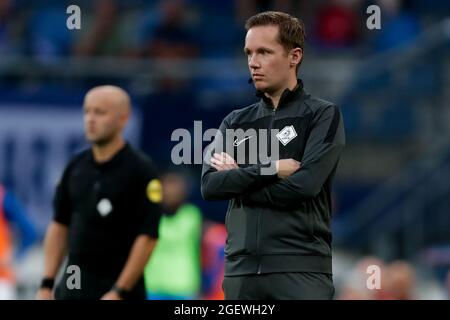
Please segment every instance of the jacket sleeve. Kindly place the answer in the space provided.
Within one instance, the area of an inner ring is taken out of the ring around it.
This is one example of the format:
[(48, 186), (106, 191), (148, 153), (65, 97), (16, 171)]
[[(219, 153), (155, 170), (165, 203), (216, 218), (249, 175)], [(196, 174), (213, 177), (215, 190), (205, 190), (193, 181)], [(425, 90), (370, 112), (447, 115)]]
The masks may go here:
[(210, 166), (210, 159), (215, 152), (219, 153), (228, 150), (225, 146), (229, 146), (232, 141), (232, 137), (228, 136), (228, 142), (226, 129), (231, 129), (230, 124), (230, 120), (232, 113), (224, 119), (219, 128), (214, 140), (209, 147), (203, 162), (201, 181), (201, 191), (202, 197), (206, 200), (227, 200), (241, 196), (245, 194), (259, 189), (277, 180), (276, 170), (273, 170), (273, 174), (267, 174), (268, 170), (262, 170), (262, 168), (267, 168), (271, 166), (271, 162), (260, 164), (256, 164), (243, 168), (219, 171)]
[(305, 149), (300, 168), (297, 172), (286, 178), (249, 194), (241, 198), (245, 203), (249, 203), (255, 205), (270, 205), (283, 208), (290, 207), (306, 199), (314, 197), (318, 195), (326, 181), (337, 165), (341, 153), (345, 144), (345, 135), (343, 122), (340, 110), (337, 106), (331, 105), (317, 112), (312, 121), (312, 125)]

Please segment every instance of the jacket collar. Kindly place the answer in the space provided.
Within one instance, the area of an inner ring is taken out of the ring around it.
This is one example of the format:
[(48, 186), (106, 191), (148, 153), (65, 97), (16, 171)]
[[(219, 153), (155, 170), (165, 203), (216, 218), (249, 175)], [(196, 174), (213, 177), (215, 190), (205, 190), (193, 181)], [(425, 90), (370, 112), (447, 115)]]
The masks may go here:
[[(292, 90), (288, 88), (285, 89), (282, 94), (279, 101), (278, 108), (279, 108), (288, 103), (295, 100), (299, 97), (304, 93), (303, 82), (301, 79), (297, 79), (297, 83), (296, 87)], [(262, 99), (263, 104), (267, 107), (273, 108), (274, 107), (271, 99), (266, 96), (264, 92), (260, 90), (256, 90), (255, 95), (260, 98)]]
[(89, 155), (91, 163), (95, 166), (93, 167), (95, 167), (99, 169), (106, 169), (118, 166), (122, 161), (126, 154), (130, 148), (130, 146), (128, 142), (126, 142), (124, 146), (115, 153), (112, 157), (112, 158), (107, 161), (99, 163), (95, 161), (95, 160), (92, 149), (91, 147)]

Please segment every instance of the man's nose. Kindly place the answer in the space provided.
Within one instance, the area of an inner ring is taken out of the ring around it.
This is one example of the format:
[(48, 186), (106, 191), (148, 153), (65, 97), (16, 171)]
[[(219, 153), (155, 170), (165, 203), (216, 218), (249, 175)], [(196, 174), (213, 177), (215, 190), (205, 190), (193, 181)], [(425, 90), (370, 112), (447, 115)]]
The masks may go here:
[(251, 69), (255, 69), (260, 67), (259, 61), (257, 60), (256, 55), (254, 55), (249, 58), (248, 64)]
[(88, 123), (93, 123), (95, 121), (95, 117), (91, 114), (86, 114), (85, 117), (85, 122)]

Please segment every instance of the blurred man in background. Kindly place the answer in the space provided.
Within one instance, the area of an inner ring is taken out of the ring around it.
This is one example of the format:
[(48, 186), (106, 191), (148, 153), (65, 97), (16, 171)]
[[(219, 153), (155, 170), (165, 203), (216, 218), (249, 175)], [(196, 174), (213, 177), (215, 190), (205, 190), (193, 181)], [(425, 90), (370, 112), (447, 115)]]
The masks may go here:
[[(203, 165), (202, 180), (202, 195), (207, 200), (230, 200), (226, 221), (228, 235), (226, 249), (225, 275), (223, 284), (225, 299), (332, 299), (334, 294), (331, 252), (331, 185), (345, 141), (343, 122), (339, 108), (332, 103), (313, 97), (304, 90), (302, 81), (296, 77), (303, 55), (305, 29), (301, 21), (287, 14), (279, 12), (264, 12), (251, 17), (246, 24), (247, 33), (244, 50), (248, 59), (248, 66), (260, 101), (248, 107), (234, 111), (225, 118), (213, 143), (212, 154), (208, 154)], [(250, 163), (254, 155), (250, 152), (257, 141), (258, 163)], [(264, 164), (260, 154), (269, 156), (270, 161)], [(244, 131), (245, 137), (238, 138), (237, 129)], [(240, 167), (230, 153), (238, 157)], [(278, 129), (278, 133), (272, 133), (272, 129)], [(261, 138), (265, 133), (266, 139)]]
[(197, 299), (200, 292), (201, 276), (200, 246), (202, 230), (202, 216), (198, 207), (186, 202), (188, 194), (188, 187), (186, 177), (179, 173), (172, 172), (163, 176), (162, 181), (164, 198), (162, 203), (163, 215), (160, 222), (158, 243), (150, 260), (145, 270), (145, 279), (148, 298), (153, 300)]
[(79, 268), (79, 286), (69, 272), (63, 272), (63, 277), (55, 291), (55, 298), (62, 299), (145, 299), (143, 271), (157, 241), (160, 213), (159, 204), (162, 197), (161, 186), (150, 160), (140, 152), (132, 148), (124, 139), (123, 132), (130, 115), (131, 102), (128, 94), (120, 88), (113, 86), (100, 86), (92, 89), (86, 94), (84, 102), (84, 121), (86, 138), (92, 144), (91, 148), (75, 156), (67, 166), (57, 188), (54, 203), (54, 218), (48, 229), (44, 244), (45, 262), (44, 277), (37, 295), (37, 299), (51, 299), (53, 295), (53, 285), (67, 248), (68, 264)]

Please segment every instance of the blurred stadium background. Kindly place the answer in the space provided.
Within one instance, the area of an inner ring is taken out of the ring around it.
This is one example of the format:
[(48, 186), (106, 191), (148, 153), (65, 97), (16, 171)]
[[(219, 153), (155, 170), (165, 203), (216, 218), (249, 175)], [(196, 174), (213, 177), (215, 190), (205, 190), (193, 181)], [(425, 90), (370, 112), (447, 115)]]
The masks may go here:
[[(333, 230), (335, 281), (338, 299), (449, 299), (450, 286), (450, 2), (443, 0), (360, 0), (307, 1), (303, 0), (244, 1), (232, 0), (127, 0), (120, 1), (0, 0), (0, 182), (17, 196), (36, 232), (36, 241), (14, 222), (9, 224), (16, 251), (14, 263), (18, 299), (32, 299), (42, 272), (42, 238), (52, 214), (51, 203), (55, 185), (69, 157), (84, 146), (81, 105), (84, 93), (93, 86), (107, 83), (122, 86), (131, 94), (135, 113), (128, 129), (128, 140), (149, 154), (162, 170), (171, 168), (172, 131), (177, 128), (193, 129), (194, 121), (202, 121), (203, 130), (217, 128), (222, 118), (232, 110), (255, 101), (242, 48), (245, 34), (243, 23), (254, 13), (270, 9), (288, 12), (305, 20), (307, 36), (304, 62), (300, 69), (300, 76), (311, 93), (340, 104), (346, 126), (347, 144), (335, 181)], [(199, 191), (200, 164), (182, 167), (189, 178), (189, 201), (199, 207), (203, 216), (202, 263), (202, 290), (196, 298), (213, 297), (213, 283), (220, 275), (220, 255), (213, 257), (204, 251), (221, 249), (226, 203), (208, 203), (202, 200)], [(382, 290), (365, 290), (366, 265), (377, 264), (382, 268)], [(81, 7), (81, 30), (66, 29), (67, 5), (76, 4)], [(368, 30), (366, 7), (375, 3), (381, 7), (381, 30)]]

